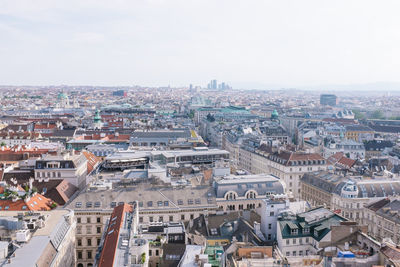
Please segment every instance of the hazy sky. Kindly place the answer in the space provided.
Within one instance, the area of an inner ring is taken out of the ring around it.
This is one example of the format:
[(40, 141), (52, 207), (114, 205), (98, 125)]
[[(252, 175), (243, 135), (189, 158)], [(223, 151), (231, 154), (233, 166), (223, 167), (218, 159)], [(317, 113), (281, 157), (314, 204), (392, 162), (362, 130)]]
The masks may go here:
[(30, 85), (67, 84), (121, 85), (178, 86), (190, 84), (205, 85), (212, 78), (229, 82), (235, 85), (258, 85), (303, 86), (325, 84), (367, 83), (380, 81), (400, 82), (400, 1), (304, 0), (242, 0), (197, 0), (131, 0), (127, 1), (111, 0), (68, 0), (64, 1), (0, 0), (0, 84)]

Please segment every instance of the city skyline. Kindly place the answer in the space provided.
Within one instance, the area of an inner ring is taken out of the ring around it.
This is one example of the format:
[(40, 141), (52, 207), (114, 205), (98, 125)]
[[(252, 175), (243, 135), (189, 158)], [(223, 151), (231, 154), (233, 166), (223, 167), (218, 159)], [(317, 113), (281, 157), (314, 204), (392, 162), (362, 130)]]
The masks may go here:
[[(2, 61), (0, 65), (0, 84), (13, 85), (42, 85), (59, 84), (167, 86), (180, 87), (190, 84), (201, 85), (214, 78), (225, 81), (233, 87), (242, 89), (311, 88), (340, 84), (398, 83), (397, 71), (400, 60), (400, 53), (397, 48), (400, 43), (400, 36), (396, 28), (400, 22), (396, 12), (400, 4), (394, 0), (377, 4), (367, 1), (338, 1), (334, 3), (323, 1), (304, 1), (296, 3), (285, 1), (256, 1), (248, 6), (239, 1), (152, 1), (139, 2), (77, 1), (73, 2), (57, 1), (43, 1), (33, 4), (28, 1), (1, 1), (0, 6), (0, 32), (3, 37), (0, 46)], [(394, 90), (400, 89), (397, 84)]]

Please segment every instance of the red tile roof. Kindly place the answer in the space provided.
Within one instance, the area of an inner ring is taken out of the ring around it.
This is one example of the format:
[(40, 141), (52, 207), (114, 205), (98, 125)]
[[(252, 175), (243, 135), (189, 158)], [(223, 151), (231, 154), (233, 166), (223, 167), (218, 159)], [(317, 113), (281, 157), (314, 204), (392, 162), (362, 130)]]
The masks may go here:
[(343, 157), (336, 163), (343, 166), (347, 168), (349, 168), (353, 167), (356, 162), (357, 161), (346, 157)]
[(112, 267), (114, 262), (116, 249), (117, 249), (119, 238), (119, 234), (120, 230), (123, 225), (124, 221), (124, 217), (126, 212), (133, 212), (133, 207), (127, 204), (123, 204), (114, 208), (112, 215), (111, 215), (109, 224), (107, 230), (104, 243), (99, 262), (99, 267)]
[(86, 151), (84, 151), (82, 152), (87, 159), (87, 172), (88, 174), (102, 161), (95, 156), (95, 155), (90, 152)]
[(31, 210), (32, 211), (47, 211), (51, 210), (51, 205), (53, 202), (49, 199), (40, 194), (34, 194), (36, 195), (30, 197), (30, 199), (25, 202), (24, 200), (20, 199), (16, 201), (10, 200), (9, 199), (5, 200), (0, 200), (0, 210), (17, 211)]

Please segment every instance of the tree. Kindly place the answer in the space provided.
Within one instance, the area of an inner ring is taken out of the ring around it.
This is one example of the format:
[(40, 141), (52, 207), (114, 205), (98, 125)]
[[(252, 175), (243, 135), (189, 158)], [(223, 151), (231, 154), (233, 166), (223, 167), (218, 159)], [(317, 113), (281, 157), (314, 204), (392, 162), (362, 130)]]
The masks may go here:
[(371, 118), (374, 119), (384, 119), (384, 115), (382, 111), (380, 110), (376, 110), (371, 114)]
[(3, 142), (1, 142), (0, 146), (3, 147), (1, 146), (5, 146), (7, 145)]
[(193, 119), (195, 114), (194, 109), (193, 111), (192, 109), (188, 115), (190, 119)]
[(360, 110), (353, 110), (353, 111), (355, 118), (355, 119), (360, 120), (361, 120), (365, 119), (365, 115), (363, 113), (362, 114)]
[(209, 113), (206, 118), (209, 122), (214, 122), (215, 120), (214, 116)]
[(141, 263), (144, 264), (146, 260), (146, 254), (144, 251), (141, 255)]

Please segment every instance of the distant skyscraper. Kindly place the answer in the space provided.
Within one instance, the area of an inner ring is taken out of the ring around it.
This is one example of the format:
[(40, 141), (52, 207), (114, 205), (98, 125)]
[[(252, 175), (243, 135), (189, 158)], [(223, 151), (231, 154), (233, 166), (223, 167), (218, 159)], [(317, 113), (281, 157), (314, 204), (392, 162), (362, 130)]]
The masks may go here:
[(212, 89), (217, 89), (217, 79), (216, 81), (215, 79), (211, 81), (212, 87)]
[(320, 104), (323, 105), (336, 106), (337, 100), (337, 99), (336, 95), (330, 94), (321, 94), (320, 97)]
[(113, 92), (113, 96), (118, 96), (127, 97), (127, 92), (123, 90), (118, 90)]

